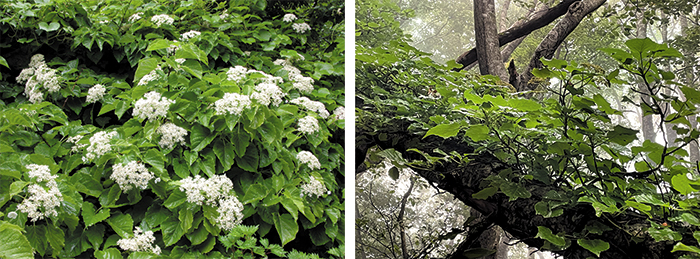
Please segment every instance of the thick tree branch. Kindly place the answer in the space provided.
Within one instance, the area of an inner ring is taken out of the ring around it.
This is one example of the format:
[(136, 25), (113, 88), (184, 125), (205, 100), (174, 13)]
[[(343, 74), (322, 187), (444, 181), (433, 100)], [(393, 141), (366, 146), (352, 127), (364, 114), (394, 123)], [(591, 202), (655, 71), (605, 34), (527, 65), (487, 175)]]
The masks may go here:
[[(580, 0), (562, 0), (559, 4), (555, 6), (536, 13), (534, 14), (532, 18), (518, 26), (515, 26), (503, 32), (499, 33), (498, 42), (499, 40), (499, 47), (531, 33), (531, 32), (543, 27), (551, 23), (558, 18), (566, 13), (570, 5)], [(475, 47), (459, 56), (456, 61), (458, 63), (463, 65), (463, 67), (456, 70), (460, 70), (468, 66), (477, 61), (477, 52)]]

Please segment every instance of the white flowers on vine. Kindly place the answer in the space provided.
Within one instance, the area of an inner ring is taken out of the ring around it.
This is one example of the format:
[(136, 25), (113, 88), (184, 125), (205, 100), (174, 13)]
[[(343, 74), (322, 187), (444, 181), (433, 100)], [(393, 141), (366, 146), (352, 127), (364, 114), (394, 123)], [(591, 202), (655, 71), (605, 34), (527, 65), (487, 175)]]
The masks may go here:
[(123, 191), (127, 191), (132, 189), (134, 187), (138, 188), (142, 190), (146, 189), (150, 180), (154, 178), (154, 175), (146, 168), (144, 164), (136, 161), (131, 161), (126, 164), (114, 164), (112, 168), (113, 170), (112, 175), (109, 177), (116, 182)]
[(199, 31), (191, 30), (187, 32), (182, 34), (182, 40), (184, 41), (188, 41), (188, 40), (199, 36), (202, 34)]
[(117, 135), (117, 131), (108, 132), (102, 131), (94, 134), (90, 139), (90, 144), (87, 149), (87, 154), (82, 158), (83, 162), (87, 162), (94, 159), (98, 158), (110, 151), (111, 151), (111, 147), (110, 140)]
[(306, 23), (296, 23), (292, 25), (293, 30), (294, 30), (298, 33), (304, 33), (307, 31), (311, 29), (311, 27)]
[[(45, 165), (30, 164), (25, 167), (30, 170), (27, 175), (36, 182), (29, 185), (27, 189), (29, 196), (22, 201), (16, 208), (23, 213), (27, 213), (32, 222), (51, 216), (57, 217), (58, 213), (55, 209), (60, 206), (63, 198), (55, 180), (57, 176), (51, 174), (49, 167)], [(16, 218), (16, 211), (14, 216)], [(11, 215), (7, 214), (9, 218)]]
[(155, 239), (153, 232), (149, 230), (144, 232), (140, 227), (136, 227), (134, 231), (134, 237), (130, 238), (121, 239), (117, 241), (117, 245), (123, 250), (137, 252), (151, 252), (156, 254), (160, 254), (161, 250), (158, 245), (154, 245)]
[(175, 20), (168, 15), (164, 14), (159, 14), (161, 15), (156, 15), (151, 18), (151, 20), (154, 24), (155, 22), (156, 27), (159, 27), (164, 24), (172, 25), (174, 21)]
[(225, 93), (222, 99), (218, 100), (214, 103), (214, 108), (217, 115), (232, 114), (237, 115), (241, 115), (244, 110), (250, 107), (251, 103), (250, 99), (247, 95), (243, 95), (236, 93)]
[(300, 164), (307, 164), (308, 167), (313, 170), (316, 169), (320, 169), (321, 165), (319, 161), (315, 155), (308, 151), (300, 151), (296, 156), (296, 157)]
[(232, 194), (233, 184), (230, 179), (223, 175), (215, 175), (210, 178), (205, 179), (198, 175), (193, 178), (190, 177), (180, 180), (180, 190), (186, 193), (188, 203), (199, 205), (208, 205), (216, 208), (219, 215), (215, 220), (222, 229), (229, 230), (240, 224), (243, 218), (243, 204)]
[(136, 103), (132, 114), (140, 119), (145, 119), (154, 120), (160, 117), (165, 117), (169, 108), (170, 104), (176, 102), (165, 97), (161, 97), (161, 94), (155, 91), (152, 91), (145, 94), (143, 98), (139, 99)]
[(106, 92), (106, 88), (102, 85), (100, 84), (96, 84), (88, 90), (88, 94), (86, 98), (86, 103), (93, 103), (103, 98)]
[(286, 22), (292, 22), (297, 19), (296, 15), (289, 13), (290, 14), (285, 14), (283, 17), (283, 21)]
[(305, 134), (311, 134), (319, 131), (319, 129), (320, 129), (318, 120), (312, 116), (309, 115), (305, 117), (298, 120), (298, 131), (299, 131)]
[(300, 97), (290, 101), (290, 102), (301, 106), (307, 109), (308, 110), (316, 112), (321, 117), (325, 119), (326, 117), (327, 119), (330, 114), (329, 113), (326, 109), (324, 104), (320, 102), (311, 100), (309, 98), (305, 97)]
[(40, 90), (42, 86), (50, 93), (58, 92), (60, 89), (59, 78), (56, 74), (56, 70), (48, 67), (45, 62), (43, 54), (35, 54), (31, 59), (28, 67), (22, 70), (19, 76), (16, 78), (17, 82), (25, 83), (25, 89), (24, 94), (28, 97), (29, 101), (35, 104), (44, 101), (44, 95)]
[(161, 139), (159, 142), (160, 148), (166, 148), (170, 149), (179, 143), (181, 144), (185, 144), (185, 140), (184, 136), (186, 136), (187, 132), (185, 129), (175, 125), (175, 124), (169, 122), (163, 124), (157, 129), (157, 133), (161, 134)]
[(310, 176), (310, 180), (308, 183), (304, 184), (300, 187), (301, 189), (301, 193), (302, 195), (306, 195), (310, 197), (320, 197), (327, 193), (329, 191), (328, 190), (324, 184), (316, 179), (314, 176)]

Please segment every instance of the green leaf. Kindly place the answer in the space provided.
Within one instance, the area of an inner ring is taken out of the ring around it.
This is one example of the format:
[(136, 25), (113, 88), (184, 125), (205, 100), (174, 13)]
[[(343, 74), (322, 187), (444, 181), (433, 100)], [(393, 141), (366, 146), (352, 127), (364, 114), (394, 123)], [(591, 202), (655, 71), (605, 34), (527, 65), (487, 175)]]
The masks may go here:
[(486, 140), (489, 136), (489, 128), (485, 125), (472, 125), (466, 130), (466, 134), (464, 134), (472, 139), (472, 140), (477, 141)]
[(169, 48), (171, 44), (171, 41), (164, 39), (156, 39), (150, 43), (146, 51), (152, 51), (156, 50)]
[(544, 239), (557, 246), (562, 247), (566, 245), (566, 243), (565, 238), (557, 235), (554, 235), (550, 229), (546, 227), (542, 226), (538, 226), (538, 234), (535, 236)]
[(636, 130), (631, 129), (618, 125), (616, 125), (613, 130), (607, 133), (607, 137), (610, 141), (624, 146), (632, 142), (637, 139), (636, 135), (638, 131)]
[(429, 130), (423, 138), (425, 138), (431, 135), (437, 135), (443, 138), (447, 138), (451, 137), (456, 136), (460, 129), (461, 124), (457, 123), (452, 123), (450, 124), (441, 124), (434, 127)]
[(591, 240), (585, 239), (578, 239), (577, 242), (580, 246), (590, 251), (600, 257), (600, 253), (609, 249), (610, 247), (609, 243), (606, 242), (598, 239)]
[(22, 229), (15, 225), (2, 221), (0, 221), (0, 257), (4, 258), (23, 259), (34, 259), (33, 251), (32, 247), (26, 236), (22, 235)]
[(133, 234), (133, 220), (130, 214), (124, 214), (120, 211), (118, 211), (108, 219), (106, 221), (119, 236), (123, 238), (130, 238)]
[(134, 77), (134, 84), (138, 83), (141, 78), (152, 71), (156, 68), (160, 60), (157, 58), (148, 58), (140, 60), (136, 71)]
[(98, 259), (123, 259), (123, 257), (118, 249), (114, 248), (109, 248), (103, 251), (96, 251), (94, 252), (94, 256)]
[(240, 168), (250, 172), (256, 172), (258, 167), (260, 156), (259, 156), (257, 148), (253, 145), (248, 148), (247, 148), (244, 156), (240, 158), (236, 158), (237, 163)]
[(211, 133), (211, 132), (208, 128), (204, 127), (199, 124), (195, 124), (190, 135), (190, 143), (193, 151), (199, 152), (212, 142), (216, 135)]
[(46, 232), (46, 238), (48, 242), (54, 251), (61, 251), (65, 245), (64, 232), (59, 228), (58, 227), (51, 224), (47, 224), (45, 228)]
[(472, 194), (472, 198), (479, 199), (486, 199), (495, 194), (497, 193), (498, 187), (487, 187), (476, 193)]
[(195, 229), (192, 233), (186, 234), (186, 236), (190, 241), (192, 245), (198, 245), (205, 241), (208, 237), (209, 233), (205, 227), (198, 227), (200, 228), (195, 228)]
[(156, 149), (149, 149), (144, 155), (142, 159), (144, 159), (142, 160), (153, 167), (150, 168), (154, 170), (157, 172), (161, 173), (165, 173), (165, 163), (166, 159), (162, 152)]
[(264, 199), (267, 195), (267, 188), (266, 188), (260, 184), (257, 183), (252, 185), (246, 190), (245, 195), (242, 201), (241, 202), (245, 204), (247, 204)]
[(184, 208), (179, 211), (179, 215), (178, 219), (180, 220), (181, 224), (182, 227), (185, 232), (191, 228), (192, 227), (193, 219), (193, 211), (187, 208)]
[(642, 57), (647, 57), (650, 52), (664, 49), (665, 47), (661, 44), (655, 42), (648, 38), (644, 38), (642, 39), (631, 39), (625, 42), (625, 43), (632, 53), (634, 57), (640, 56), (634, 54), (643, 54)]
[(672, 177), (671, 182), (672, 187), (681, 193), (681, 194), (686, 195), (690, 193), (698, 191), (690, 186), (691, 182), (687, 177), (685, 173), (681, 173)]
[(681, 86), (680, 88), (687, 100), (695, 104), (700, 104), (700, 91), (694, 88), (686, 86)]
[(44, 225), (31, 225), (26, 227), (26, 237), (30, 243), (33, 248), (43, 257), (48, 246), (45, 232)]
[(392, 166), (389, 171), (389, 175), (394, 181), (398, 180), (399, 176), (399, 169), (394, 166)]
[(506, 182), (500, 185), (500, 187), (501, 191), (509, 197), (509, 201), (511, 201), (515, 200), (519, 198), (530, 198), (531, 194), (522, 184), (510, 182)]
[(199, 61), (193, 60), (187, 60), (182, 64), (181, 68), (192, 75), (199, 79), (203, 79), (202, 78), (203, 71)]
[(187, 197), (185, 193), (181, 191), (177, 190), (174, 190), (168, 198), (163, 204), (166, 208), (171, 209), (171, 210), (179, 206), (187, 201)]
[(666, 241), (668, 240), (675, 241), (681, 240), (682, 237), (681, 234), (673, 230), (669, 227), (662, 227), (657, 224), (652, 222), (651, 227), (649, 227), (648, 232), (657, 242)]
[(535, 101), (529, 99), (515, 98), (514, 99), (510, 99), (508, 102), (509, 106), (515, 109), (522, 111), (536, 111), (542, 109), (542, 105)]
[(57, 22), (51, 22), (50, 25), (49, 23), (47, 28), (46, 26), (46, 31), (54, 31), (59, 29), (60, 28), (60, 24)]
[(178, 242), (185, 233), (185, 231), (182, 227), (178, 219), (177, 218), (173, 218), (161, 224), (161, 230), (163, 234), (163, 240), (166, 246), (170, 246)]
[(679, 242), (674, 245), (673, 250), (670, 252), (685, 251), (696, 253), (700, 253), (700, 248), (699, 248), (695, 246), (690, 246), (686, 245), (681, 242)]
[(10, 68), (7, 62), (4, 57), (0, 56), (0, 65), (2, 65), (8, 68)]
[(230, 169), (234, 163), (235, 159), (235, 155), (234, 148), (232, 144), (225, 144), (224, 140), (220, 138), (215, 141), (213, 146), (213, 150), (223, 167), (223, 170), (226, 171), (230, 170)]
[(81, 213), (86, 227), (89, 227), (108, 218), (110, 215), (110, 210), (107, 208), (103, 208), (96, 214), (95, 215), (95, 210), (93, 204), (89, 202), (84, 202), (82, 208), (82, 213)]
[(199, 251), (202, 253), (207, 253), (211, 251), (214, 247), (216, 243), (216, 238), (212, 236), (211, 236), (199, 247)]
[(291, 241), (295, 239), (299, 226), (291, 215), (286, 213), (281, 215), (274, 213), (274, 225), (280, 237), (283, 246)]
[(208, 66), (208, 58), (206, 53), (205, 53), (201, 50), (195, 45), (191, 43), (184, 43), (186, 44), (181, 44), (180, 48), (176, 51), (175, 57), (176, 59), (180, 58), (191, 59), (195, 59), (200, 61), (206, 65)]

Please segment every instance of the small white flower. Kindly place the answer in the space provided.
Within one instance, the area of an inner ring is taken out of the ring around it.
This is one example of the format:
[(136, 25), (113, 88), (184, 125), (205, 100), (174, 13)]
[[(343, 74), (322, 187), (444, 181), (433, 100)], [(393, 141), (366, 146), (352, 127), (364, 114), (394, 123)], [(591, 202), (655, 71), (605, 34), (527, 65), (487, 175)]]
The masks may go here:
[(218, 100), (214, 103), (214, 107), (217, 115), (230, 114), (241, 115), (244, 110), (250, 107), (251, 101), (249, 97), (245, 95), (243, 95), (236, 93), (225, 93), (222, 99)]
[(59, 176), (55, 175), (51, 175), (50, 168), (46, 165), (28, 164), (30, 165), (25, 166), (26, 168), (30, 170), (28, 174), (30, 178), (36, 178), (37, 182), (41, 182), (46, 181), (46, 182), (53, 181)]
[(110, 151), (111, 151), (110, 139), (117, 135), (117, 131), (108, 132), (102, 131), (94, 134), (90, 139), (90, 145), (87, 149), (87, 154), (82, 158), (83, 162), (87, 162), (93, 159), (98, 158)]
[(136, 161), (132, 161), (124, 165), (122, 164), (116, 164), (112, 166), (113, 171), (110, 179), (114, 180), (119, 186), (123, 191), (128, 191), (134, 186), (141, 189), (146, 189), (150, 180), (154, 178), (154, 175), (146, 168), (144, 164)]
[(309, 77), (305, 77), (299, 74), (291, 78), (294, 82), (293, 87), (304, 93), (309, 93), (314, 90), (314, 85), (313, 87), (314, 80), (313, 79)]
[(271, 103), (277, 106), (282, 102), (282, 98), (287, 94), (283, 92), (280, 87), (273, 83), (261, 83), (255, 86), (255, 92), (250, 96), (259, 103), (267, 106)]
[(183, 58), (177, 58), (179, 59), (175, 59), (175, 63), (176, 62), (180, 64), (182, 64), (187, 60)]
[(219, 226), (223, 229), (228, 231), (232, 230), (235, 226), (240, 224), (243, 218), (243, 205), (236, 197), (231, 195), (223, 198), (219, 200), (219, 205), (217, 209), (219, 216), (215, 220)]
[(139, 99), (135, 104), (135, 107), (132, 114), (140, 119), (145, 119), (154, 120), (160, 117), (165, 117), (170, 105), (176, 101), (168, 99), (165, 97), (161, 97), (161, 94), (155, 91), (152, 91), (145, 94), (143, 98)]
[[(51, 216), (57, 217), (58, 213), (55, 209), (60, 206), (63, 199), (60, 191), (55, 180), (55, 177), (44, 175), (45, 172), (38, 172), (31, 178), (44, 178), (42, 179), (37, 179), (37, 182), (42, 182), (45, 180), (46, 183), (42, 186), (38, 184), (32, 184), (27, 187), (28, 194), (30, 195), (21, 202), (16, 208), (23, 213), (27, 213), (32, 222)], [(43, 171), (43, 168), (38, 170)]]
[(312, 116), (306, 116), (306, 117), (299, 119), (298, 126), (298, 130), (303, 133), (307, 134), (311, 134), (319, 131), (320, 128), (318, 124), (318, 120)]
[[(169, 55), (174, 55), (176, 51), (180, 48), (178, 44), (171, 44), (170, 47), (169, 47), (166, 49)], [(172, 41), (175, 43), (178, 43), (178, 41), (176, 40)]]
[(183, 34), (182, 35), (182, 40), (185, 41), (186, 41), (193, 38), (200, 36), (202, 34), (198, 31), (190, 30), (190, 31)]
[(337, 120), (344, 120), (344, 114), (345, 108), (342, 106), (340, 106), (336, 108), (333, 113), (333, 118)]
[(326, 118), (330, 115), (328, 111), (325, 108), (324, 104), (320, 102), (310, 100), (309, 98), (305, 97), (300, 97), (290, 101), (290, 102), (301, 106), (307, 109), (308, 110), (317, 112), (321, 117), (325, 119)]
[(301, 71), (297, 68), (292, 65), (290, 61), (281, 59), (275, 60), (272, 64), (284, 66), (283, 67), (282, 69), (288, 71), (288, 78), (291, 80), (297, 76), (301, 76)]
[(156, 69), (155, 69), (144, 76), (139, 80), (138, 85), (146, 85), (150, 82), (159, 79), (160, 75), (159, 77), (158, 71), (162, 71), (162, 68), (159, 66), (157, 66)]
[(88, 145), (86, 144), (78, 144), (78, 143), (81, 139), (82, 141), (83, 135), (76, 135), (78, 136), (69, 137), (66, 141), (73, 144), (73, 146), (71, 149), (72, 152), (78, 152), (80, 148), (81, 149)]
[(88, 90), (88, 94), (86, 98), (86, 102), (89, 103), (93, 103), (103, 98), (104, 95), (106, 91), (106, 89), (103, 85), (99, 84), (96, 84)]
[(290, 14), (285, 14), (283, 17), (283, 21), (286, 22), (291, 22), (297, 19), (296, 15), (289, 13)]
[(222, 20), (224, 20), (228, 18), (229, 17), (229, 13), (228, 15), (227, 10), (224, 10), (220, 16), (219, 14), (219, 18)]
[(227, 78), (229, 81), (233, 81), (237, 82), (241, 80), (248, 73), (248, 69), (242, 66), (234, 66), (236, 67), (231, 67), (227, 72)]
[(28, 68), (23, 69), (18, 77), (16, 78), (17, 82), (25, 83), (25, 89), (24, 94), (28, 97), (30, 102), (35, 103), (39, 103), (43, 101), (44, 97), (43, 93), (39, 91), (42, 85), (49, 93), (60, 91), (59, 78), (56, 74), (57, 70), (50, 68), (45, 64), (43, 54), (37, 54), (32, 57)]
[(320, 197), (329, 191), (328, 190), (324, 184), (317, 180), (316, 180), (314, 176), (311, 176), (310, 179), (309, 183), (305, 184), (301, 186), (301, 191), (302, 195), (306, 194), (310, 197), (317, 196), (315, 197)]
[(296, 157), (300, 164), (307, 164), (309, 168), (313, 170), (316, 169), (320, 169), (321, 165), (318, 159), (311, 152), (307, 151), (300, 151), (296, 156)]
[(7, 217), (11, 219), (15, 219), (16, 218), (18, 214), (14, 211), (10, 212), (7, 215)]
[(197, 174), (194, 178), (190, 177), (180, 180), (180, 190), (186, 193), (187, 201), (198, 205), (202, 205), (205, 203), (209, 205), (213, 205), (219, 200), (229, 195), (233, 188), (231, 180), (224, 175), (215, 175), (208, 179), (205, 179), (198, 175)]
[(184, 136), (187, 136), (187, 131), (183, 128), (179, 127), (172, 123), (166, 123), (157, 128), (157, 133), (162, 134), (159, 144), (162, 148), (166, 148), (170, 149), (174, 147), (177, 143), (185, 144), (185, 140)]
[(123, 250), (127, 251), (140, 252), (151, 252), (156, 254), (160, 254), (161, 250), (159, 246), (152, 244), (156, 241), (154, 235), (152, 231), (142, 231), (141, 227), (136, 227), (134, 231), (134, 237), (131, 238), (121, 239), (117, 241), (117, 245)]
[(142, 19), (141, 15), (143, 15), (143, 12), (138, 12), (133, 14), (129, 17), (128, 21), (133, 23), (134, 22), (138, 21), (138, 20)]
[(163, 24), (173, 25), (174, 19), (170, 17), (171, 16), (164, 14), (160, 14), (162, 15), (156, 15), (151, 18), (151, 21), (156, 24), (156, 27), (160, 27)]
[(311, 29), (311, 27), (306, 23), (296, 23), (292, 25), (293, 30), (294, 30), (298, 33), (304, 33), (307, 31)]

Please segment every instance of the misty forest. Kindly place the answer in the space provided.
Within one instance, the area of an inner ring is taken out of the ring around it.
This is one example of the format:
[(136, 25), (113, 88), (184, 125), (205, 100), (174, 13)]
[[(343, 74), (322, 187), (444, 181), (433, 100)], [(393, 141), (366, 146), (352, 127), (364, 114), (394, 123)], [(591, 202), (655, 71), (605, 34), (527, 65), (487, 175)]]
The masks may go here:
[(356, 0), (356, 179), (355, 224), (356, 258), (566, 258), (700, 258), (700, 153), (697, 117), (700, 112), (700, 92), (697, 73), (700, 69), (700, 7), (694, 1), (630, 0)]

